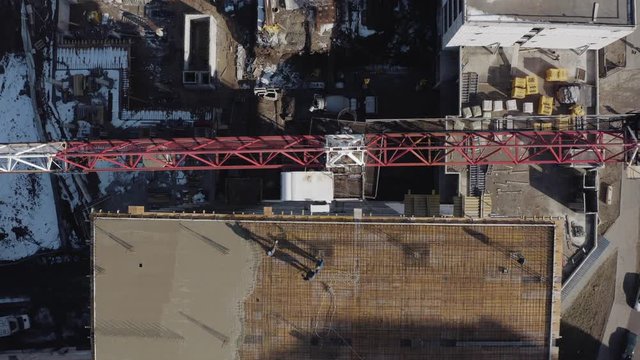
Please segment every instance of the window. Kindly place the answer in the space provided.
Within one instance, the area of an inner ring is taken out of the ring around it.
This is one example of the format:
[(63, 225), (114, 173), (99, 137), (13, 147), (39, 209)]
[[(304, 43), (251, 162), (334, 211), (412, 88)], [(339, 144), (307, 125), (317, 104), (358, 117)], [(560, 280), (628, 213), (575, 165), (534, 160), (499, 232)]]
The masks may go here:
[(454, 17), (453, 15), (454, 20), (457, 19), (459, 12), (459, 2), (455, 0), (453, 0), (453, 7)]
[(450, 3), (446, 2), (443, 8), (443, 13), (442, 11), (443, 16), (443, 20), (444, 32), (445, 32), (449, 29), (450, 25), (449, 18), (448, 13), (449, 15), (449, 4)]
[[(450, 27), (453, 22), (453, 17), (454, 19), (453, 12), (453, 6), (451, 5), (449, 5), (449, 26), (450, 24)], [(454, 1), (456, 0), (452, 0)]]
[(461, 14), (464, 10), (464, 0), (458, 0), (458, 5), (459, 3), (458, 9), (459, 7), (459, 11)]

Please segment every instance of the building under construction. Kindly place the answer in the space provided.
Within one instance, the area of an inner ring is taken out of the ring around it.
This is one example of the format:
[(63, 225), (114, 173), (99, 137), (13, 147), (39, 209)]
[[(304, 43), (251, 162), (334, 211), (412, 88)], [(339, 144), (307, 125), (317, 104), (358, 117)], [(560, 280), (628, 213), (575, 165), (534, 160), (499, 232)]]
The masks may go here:
[(542, 359), (557, 358), (556, 340), (559, 336), (562, 222), (544, 219), (483, 220), (371, 217), (279, 216), (147, 213), (140, 209), (131, 209), (129, 214), (94, 214), (93, 348), (95, 359), (121, 359), (134, 353), (137, 359), (216, 358), (265, 359), (461, 359)]

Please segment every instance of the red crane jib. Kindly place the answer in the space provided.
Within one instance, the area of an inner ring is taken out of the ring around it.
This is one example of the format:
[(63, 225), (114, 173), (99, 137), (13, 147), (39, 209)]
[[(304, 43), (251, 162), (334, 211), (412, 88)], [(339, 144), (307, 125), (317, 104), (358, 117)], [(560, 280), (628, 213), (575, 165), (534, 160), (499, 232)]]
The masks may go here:
[(284, 135), (278, 136), (154, 139), (75, 141), (65, 143), (64, 149), (57, 153), (54, 160), (58, 162), (62, 171), (86, 171), (204, 170), (227, 169), (289, 169), (324, 168), (327, 164), (327, 157), (334, 153), (361, 155), (363, 165), (376, 167), (511, 164), (596, 164), (627, 161), (628, 156), (637, 152), (638, 145), (635, 139), (625, 136), (625, 131), (576, 130), (572, 131), (540, 131), (397, 133), (371, 134), (362, 135), (361, 142), (356, 145), (340, 147), (328, 147), (325, 135)]

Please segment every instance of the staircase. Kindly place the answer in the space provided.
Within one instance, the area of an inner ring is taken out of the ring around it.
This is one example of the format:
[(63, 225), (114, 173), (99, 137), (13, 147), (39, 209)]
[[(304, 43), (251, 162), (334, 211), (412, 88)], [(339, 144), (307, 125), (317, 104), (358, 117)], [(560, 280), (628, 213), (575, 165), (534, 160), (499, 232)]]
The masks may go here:
[(485, 190), (485, 181), (487, 170), (487, 165), (469, 165), (469, 171), (468, 194), (470, 196), (479, 196), (483, 194)]
[(462, 74), (461, 81), (461, 103), (469, 103), (471, 94), (476, 94), (478, 90), (478, 74), (474, 72), (468, 72)]

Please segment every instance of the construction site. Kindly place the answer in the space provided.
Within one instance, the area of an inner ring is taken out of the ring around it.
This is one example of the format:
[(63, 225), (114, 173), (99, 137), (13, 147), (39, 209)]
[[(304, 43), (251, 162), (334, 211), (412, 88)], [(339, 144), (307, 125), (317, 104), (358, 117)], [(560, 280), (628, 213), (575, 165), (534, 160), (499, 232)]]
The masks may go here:
[[(0, 316), (23, 316), (30, 326), (0, 338), (0, 360), (21, 360), (37, 353), (79, 359), (559, 359), (597, 359), (597, 349), (616, 359), (623, 349), (607, 322), (614, 298), (634, 297), (624, 273), (609, 262), (613, 275), (592, 276), (612, 251), (623, 253), (620, 227), (634, 232), (636, 205), (627, 205), (640, 178), (640, 116), (633, 100), (624, 111), (611, 110), (603, 99), (615, 98), (607, 77), (626, 65), (620, 51), (636, 51), (628, 42), (636, 30), (636, 1), (608, 0), (589, 5), (553, 1), (500, 3), (484, 0), (12, 0), (0, 10), (17, 14), (6, 23), (21, 29), (0, 50), (0, 108), (6, 109), (0, 143), (0, 196), (0, 278), (11, 279), (0, 293)], [(582, 289), (620, 288), (623, 277), (627, 287), (610, 296), (591, 297)], [(577, 326), (593, 317), (599, 325)]]
[[(219, 216), (198, 214), (190, 216), (143, 212), (132, 208), (132, 214), (96, 214), (94, 222), (94, 337), (96, 358), (117, 359), (134, 352), (140, 359), (207, 358), (216, 353), (219, 358), (266, 359), (359, 359), (375, 357), (417, 359), (431, 358), (454, 359), (462, 357), (539, 359), (556, 357), (559, 326), (562, 222), (541, 219), (504, 221), (422, 220), (400, 223), (394, 218), (370, 218), (357, 221), (347, 218)], [(311, 280), (307, 274), (317, 268), (323, 262)]]

